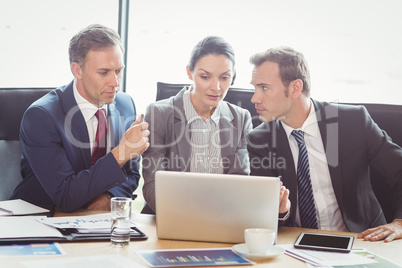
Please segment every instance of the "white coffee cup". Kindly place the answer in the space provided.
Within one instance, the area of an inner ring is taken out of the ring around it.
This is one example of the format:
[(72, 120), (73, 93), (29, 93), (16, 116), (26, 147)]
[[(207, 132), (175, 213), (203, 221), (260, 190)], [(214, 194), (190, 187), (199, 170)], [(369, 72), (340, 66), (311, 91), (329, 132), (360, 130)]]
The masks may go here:
[(275, 231), (271, 229), (259, 228), (247, 228), (249, 229), (245, 229), (245, 242), (250, 252), (250, 253), (263, 255), (267, 253), (273, 246), (275, 239)]

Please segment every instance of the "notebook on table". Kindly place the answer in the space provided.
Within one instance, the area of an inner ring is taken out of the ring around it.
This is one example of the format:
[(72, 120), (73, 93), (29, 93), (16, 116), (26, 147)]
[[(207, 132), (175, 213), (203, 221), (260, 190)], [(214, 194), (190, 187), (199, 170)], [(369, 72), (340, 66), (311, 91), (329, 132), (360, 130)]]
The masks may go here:
[(11, 216), (32, 215), (37, 215), (39, 214), (46, 215), (51, 212), (49, 210), (35, 205), (23, 200), (19, 199), (14, 199), (16, 200), (12, 200), (0, 201), (0, 216)]
[[(84, 216), (50, 217), (38, 216), (0, 217), (0, 245), (15, 244), (38, 243), (63, 242), (76, 242), (99, 241), (110, 241), (110, 235), (111, 217), (110, 213), (103, 213)], [(131, 228), (130, 240), (146, 240), (148, 237), (133, 224)]]
[(166, 239), (234, 243), (244, 243), (244, 228), (268, 228), (277, 231), (278, 223), (280, 180), (276, 177), (267, 177), (221, 174), (209, 174), (167, 171), (157, 171), (155, 175), (156, 221), (158, 238)]

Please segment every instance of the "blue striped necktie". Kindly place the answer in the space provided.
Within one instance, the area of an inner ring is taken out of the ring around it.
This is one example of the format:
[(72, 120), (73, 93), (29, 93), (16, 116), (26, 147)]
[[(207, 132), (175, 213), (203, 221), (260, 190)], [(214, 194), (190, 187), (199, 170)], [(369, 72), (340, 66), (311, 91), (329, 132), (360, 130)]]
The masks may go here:
[(301, 224), (301, 228), (307, 228), (318, 229), (317, 219), (312, 187), (311, 183), (309, 166), (308, 155), (306, 147), (304, 141), (304, 132), (300, 130), (293, 130), (292, 133), (296, 140), (299, 148), (299, 153), (297, 169), (298, 189), (298, 201)]

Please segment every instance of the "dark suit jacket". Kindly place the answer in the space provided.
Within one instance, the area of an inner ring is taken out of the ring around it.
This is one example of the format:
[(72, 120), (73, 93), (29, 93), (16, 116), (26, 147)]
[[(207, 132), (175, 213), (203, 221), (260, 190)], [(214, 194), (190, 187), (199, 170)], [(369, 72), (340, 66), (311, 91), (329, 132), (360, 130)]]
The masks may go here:
[[(399, 197), (397, 208), (395, 218), (402, 219), (402, 149), (391, 141), (390, 137), (375, 124), (363, 106), (341, 105), (313, 101), (316, 111), (317, 118), (327, 158), (332, 184), (342, 215), (345, 224), (351, 232), (360, 232), (368, 228), (386, 224), (385, 218), (381, 208), (373, 192), (370, 181), (369, 166), (386, 175), (386, 183), (397, 189)], [(289, 145), (288, 139), (280, 121), (274, 121), (269, 123), (261, 125), (249, 133), (249, 141), (248, 148), (250, 156), (252, 175), (275, 176), (282, 176), (283, 183), (290, 191), (290, 199), (293, 206), (297, 205), (297, 181), (294, 163)], [(291, 209), (291, 216), (285, 224), (292, 226), (294, 222), (296, 209)]]
[[(73, 93), (73, 81), (69, 85), (54, 90), (32, 104), (24, 114), (21, 125), (20, 134), (22, 149), (21, 173), (24, 180), (16, 188), (11, 198), (13, 199), (20, 198), (37, 205), (49, 207), (55, 206), (66, 212), (70, 212), (83, 207), (96, 196), (104, 192), (108, 191), (115, 196), (124, 196), (131, 197), (138, 184), (139, 177), (138, 166), (138, 158), (130, 161), (122, 168), (120, 168), (111, 152), (107, 154), (92, 166), (90, 164), (91, 157), (87, 127), (82, 114), (76, 103)], [(124, 132), (134, 121), (136, 110), (132, 98), (124, 93), (118, 92), (114, 103), (108, 105), (108, 119), (113, 142), (110, 146), (113, 147), (117, 146)]]
[[(143, 195), (146, 201), (151, 208), (155, 211), (155, 179), (154, 175), (157, 170), (165, 170), (189, 172), (190, 168), (191, 144), (191, 132), (185, 116), (183, 102), (183, 96), (188, 87), (184, 87), (177, 95), (165, 100), (162, 100), (148, 106), (145, 117), (145, 121), (149, 123), (150, 137), (150, 147), (143, 155), (142, 172), (144, 179)], [(246, 110), (224, 101), (220, 107), (221, 116), (219, 122), (221, 147), (221, 157), (225, 160), (223, 169), (225, 174), (241, 174), (248, 175), (250, 171), (248, 154), (246, 146), (246, 134), (252, 129), (251, 117), (250, 113)], [(152, 211), (144, 210), (149, 213)]]

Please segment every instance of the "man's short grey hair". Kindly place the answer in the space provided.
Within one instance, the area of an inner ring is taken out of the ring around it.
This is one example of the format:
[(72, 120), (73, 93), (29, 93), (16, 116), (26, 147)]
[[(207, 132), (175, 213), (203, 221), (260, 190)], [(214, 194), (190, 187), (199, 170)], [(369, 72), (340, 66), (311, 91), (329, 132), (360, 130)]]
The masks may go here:
[(124, 54), (124, 48), (121, 42), (120, 37), (117, 32), (112, 29), (99, 24), (92, 24), (82, 30), (72, 37), (70, 41), (69, 50), (69, 57), (70, 65), (74, 62), (78, 63), (80, 66), (84, 66), (88, 52), (91, 50), (101, 50), (113, 47), (118, 45), (121, 49)]

